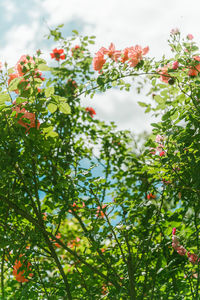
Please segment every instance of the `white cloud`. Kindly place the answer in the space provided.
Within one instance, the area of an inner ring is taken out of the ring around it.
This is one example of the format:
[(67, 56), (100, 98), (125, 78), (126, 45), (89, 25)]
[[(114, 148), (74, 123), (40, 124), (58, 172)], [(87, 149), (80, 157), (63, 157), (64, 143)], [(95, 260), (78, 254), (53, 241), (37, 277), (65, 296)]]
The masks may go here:
[(4, 17), (5, 17), (7, 21), (13, 20), (12, 19), (17, 9), (17, 5), (16, 5), (15, 1), (11, 0), (5, 0), (7, 1), (3, 1), (1, 4), (1, 5), (5, 11)]
[(86, 107), (90, 106), (94, 108), (97, 114), (97, 118), (102, 119), (106, 121), (114, 121), (118, 126), (120, 130), (128, 129), (132, 131), (137, 134), (146, 131), (150, 132), (151, 128), (150, 124), (155, 122), (155, 118), (151, 117), (151, 114), (145, 114), (144, 109), (140, 107), (137, 101), (146, 101), (146, 97), (145, 97), (144, 93), (137, 95), (132, 89), (130, 92), (120, 91), (116, 89), (114, 90), (110, 90), (103, 94), (96, 94), (92, 100), (88, 98), (82, 98), (81, 104)]
[(39, 24), (36, 22), (32, 22), (31, 26), (23, 24), (24, 25), (16, 26), (15, 25), (11, 28), (10, 28), (6, 35), (5, 39), (6, 39), (5, 47), (0, 49), (0, 53), (1, 61), (7, 61), (9, 65), (17, 64), (16, 63), (16, 62), (19, 58), (21, 55), (30, 53), (30, 51), (33, 51), (35, 46), (34, 40), (36, 37), (36, 33), (38, 32), (38, 28)]

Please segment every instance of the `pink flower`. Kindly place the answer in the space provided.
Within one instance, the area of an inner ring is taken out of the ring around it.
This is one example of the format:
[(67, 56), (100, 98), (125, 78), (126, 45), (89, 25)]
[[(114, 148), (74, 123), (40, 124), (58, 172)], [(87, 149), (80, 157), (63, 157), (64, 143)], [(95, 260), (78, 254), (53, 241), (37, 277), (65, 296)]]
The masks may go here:
[(121, 58), (121, 62), (123, 63), (127, 61), (129, 59), (128, 55), (129, 51), (130, 48), (125, 48), (122, 52)]
[(136, 47), (128, 47), (124, 49), (121, 53), (121, 62), (125, 62), (128, 61), (131, 67), (135, 67), (143, 58), (143, 55), (147, 54), (149, 50), (149, 47), (146, 47), (142, 49), (142, 47), (138, 45), (134, 46)]
[(93, 67), (95, 71), (99, 71), (99, 74), (101, 70), (106, 61), (104, 58), (104, 54), (100, 51), (98, 51), (93, 59)]
[(187, 251), (186, 250), (183, 246), (179, 246), (176, 251), (177, 251), (178, 254), (182, 256), (184, 256), (185, 255)]
[(142, 60), (143, 56), (144, 55), (148, 53), (149, 49), (149, 47), (143, 48), (142, 50), (142, 47), (138, 45), (137, 45), (134, 47), (129, 48), (128, 54), (129, 62), (130, 66), (133, 67), (134, 67)]
[(19, 75), (19, 76), (23, 76), (27, 71), (26, 69), (30, 69), (30, 66), (27, 64), (33, 63), (31, 64), (35, 64), (35, 62), (32, 57), (31, 57), (28, 55), (22, 55), (18, 61), (15, 67), (16, 70)]
[[(193, 67), (189, 67), (188, 75), (191, 76), (197, 76), (200, 71), (200, 64), (198, 64)], [(198, 56), (194, 56), (193, 58), (195, 59), (193, 60), (200, 61), (200, 57)]]
[(159, 142), (164, 140), (164, 137), (159, 134), (155, 137), (157, 138), (155, 140), (158, 144)]
[(102, 52), (105, 55), (107, 55), (112, 59), (116, 61), (117, 61), (117, 60), (121, 55), (121, 51), (119, 51), (115, 49), (115, 45), (112, 43), (111, 43), (108, 49), (107, 49), (103, 47), (98, 51)]
[[(23, 114), (18, 121), (19, 122), (17, 123), (26, 128), (26, 132), (29, 132), (30, 128), (32, 128), (36, 127), (36, 122), (35, 113), (31, 113), (27, 111), (23, 106), (21, 109), (21, 106), (26, 104), (26, 102), (23, 103), (20, 104), (22, 105), (17, 105), (12, 108), (13, 111), (16, 111), (16, 113), (15, 117), (18, 117), (18, 113)], [(40, 123), (37, 119), (37, 129), (39, 129), (40, 125)], [(27, 119), (30, 121), (28, 122), (22, 119)], [(14, 101), (13, 104), (15, 104)]]
[(160, 75), (160, 80), (166, 83), (168, 83), (169, 79), (171, 78), (169, 74), (168, 73), (168, 68), (170, 67), (169, 64), (167, 65), (162, 67), (157, 70), (158, 72), (161, 76)]
[(85, 111), (86, 109), (86, 113), (87, 111), (92, 118), (93, 118), (94, 114), (95, 116), (96, 114), (95, 110), (91, 107), (86, 107)]
[(78, 247), (80, 246), (79, 241), (80, 243), (80, 238), (78, 237), (75, 238), (77, 239), (72, 240), (67, 243), (67, 246), (71, 248)]
[(198, 261), (197, 262), (198, 256), (195, 254), (193, 254), (189, 252), (186, 254), (188, 255), (188, 259), (192, 264), (196, 264)]
[(175, 29), (172, 29), (170, 33), (172, 34), (170, 35), (176, 35), (180, 33), (180, 32), (178, 28), (173, 28)]
[(154, 155), (156, 154), (156, 150), (153, 148), (151, 148), (151, 151), (148, 153)]
[[(107, 207), (106, 203), (105, 205), (102, 206), (102, 211), (100, 206), (97, 207), (97, 210), (96, 217), (99, 217), (104, 218), (105, 214), (104, 215), (103, 209)], [(100, 217), (99, 215), (100, 212)]]
[(159, 152), (162, 152), (164, 147), (164, 145), (160, 144), (159, 144), (157, 148), (156, 146), (156, 150)]
[(176, 228), (173, 228), (172, 235), (172, 246), (174, 250), (176, 250), (179, 255), (183, 256), (185, 255), (187, 251), (186, 250), (183, 246), (179, 244), (179, 241), (177, 237), (175, 236)]
[(178, 61), (174, 61), (172, 67), (172, 69), (176, 70), (179, 66), (179, 65)]
[(172, 231), (172, 235), (175, 235), (176, 233), (176, 228), (173, 228)]
[(191, 40), (195, 37), (191, 34), (188, 34), (187, 37), (188, 40)]

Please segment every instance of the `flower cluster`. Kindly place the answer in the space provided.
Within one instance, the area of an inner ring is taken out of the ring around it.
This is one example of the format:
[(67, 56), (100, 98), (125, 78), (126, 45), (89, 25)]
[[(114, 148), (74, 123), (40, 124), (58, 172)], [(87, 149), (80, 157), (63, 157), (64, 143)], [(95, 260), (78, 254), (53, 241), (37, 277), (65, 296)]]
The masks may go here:
[(172, 246), (173, 248), (179, 255), (184, 256), (187, 254), (188, 260), (193, 264), (197, 264), (200, 260), (196, 254), (188, 252), (184, 247), (185, 246), (180, 245), (179, 241), (176, 235), (175, 236), (176, 232), (176, 228), (173, 228), (172, 233)]
[[(50, 237), (50, 239), (54, 245), (58, 248), (62, 247), (59, 245), (61, 244), (58, 244), (54, 239), (53, 241)], [(62, 238), (61, 237), (61, 235), (59, 232), (55, 237), (58, 239)], [(61, 239), (61, 241), (62, 241), (62, 240)]]
[(66, 56), (64, 53), (63, 55), (64, 51), (63, 49), (58, 49), (56, 48), (52, 50), (54, 52), (50, 53), (51, 58), (57, 60), (55, 61), (60, 61), (60, 59), (63, 60), (67, 57)]
[(159, 145), (155, 148), (152, 148), (150, 152), (150, 154), (156, 155), (157, 154), (161, 157), (166, 155), (166, 153), (164, 149), (164, 145), (160, 142), (164, 141), (164, 137), (160, 135), (157, 135), (155, 140), (158, 144)]
[(99, 51), (96, 53), (94, 58), (93, 59), (93, 67), (95, 71), (99, 71), (99, 73), (100, 73), (106, 61), (104, 55), (106, 55), (111, 59), (117, 62), (118, 61), (124, 63), (127, 61), (131, 67), (135, 67), (143, 58), (143, 55), (147, 54), (149, 50), (149, 47), (142, 48), (141, 46), (137, 45), (133, 47), (128, 47), (121, 51), (115, 49), (115, 46), (112, 42), (107, 50), (105, 47), (101, 47)]
[[(16, 101), (14, 99), (13, 104), (14, 106), (12, 108), (13, 111), (16, 111), (16, 113), (15, 117), (17, 118), (19, 113), (23, 115), (19, 118), (18, 123), (19, 124), (24, 127), (26, 128), (26, 132), (30, 132), (28, 131), (32, 128), (35, 128), (37, 123), (37, 129), (39, 129), (40, 125), (40, 121), (39, 123), (38, 119), (36, 123), (35, 113), (31, 113), (27, 111), (24, 107), (27, 103), (28, 102), (24, 102), (19, 105), (16, 105)], [(27, 122), (26, 120), (27, 118)]]
[[(82, 206), (79, 206), (75, 201), (72, 205), (73, 211), (75, 211), (81, 208), (84, 208), (85, 207), (85, 203), (83, 202), (82, 201)], [(71, 213), (72, 213), (72, 210), (71, 209), (67, 210)]]
[[(168, 63), (168, 64), (162, 67), (158, 68), (158, 70), (157, 71), (160, 76), (160, 80), (165, 83), (173, 84), (174, 82), (174, 77), (172, 77), (168, 72), (171, 70), (177, 70), (179, 67), (179, 63), (178, 61), (174, 61), (172, 64)], [(189, 69), (188, 72), (188, 76), (194, 77), (198, 75), (200, 71), (200, 56), (194, 56), (193, 59), (194, 61), (192, 66), (186, 67)]]
[(105, 216), (105, 214), (103, 210), (104, 209), (108, 206), (106, 204), (102, 206), (102, 210), (100, 206), (97, 207), (96, 217), (99, 217), (104, 218)]
[(67, 243), (67, 246), (71, 248), (77, 247), (81, 246), (80, 245), (79, 241), (80, 243), (80, 238), (78, 237), (75, 238), (77, 239), (71, 240), (71, 241)]
[(168, 69), (170, 68), (170, 64), (168, 64), (158, 69), (157, 71), (160, 75), (160, 80), (166, 83), (168, 83), (171, 78), (171, 77), (168, 73)]
[[(35, 67), (35, 62), (32, 57), (31, 57), (28, 55), (22, 55), (17, 63), (15, 67), (15, 73), (10, 74), (9, 77), (8, 81), (8, 85), (10, 85), (11, 81), (16, 78), (21, 78), (21, 79), (20, 83), (24, 83), (26, 87), (30, 86), (30, 80), (32, 80), (34, 78), (40, 78), (43, 82), (45, 78), (43, 76), (42, 78), (42, 73), (36, 68)], [(30, 72), (30, 78), (28, 79), (24, 79), (23, 76), (28, 73), (26, 72)], [(20, 91), (16, 89), (15, 91), (18, 95), (19, 92)]]
[[(28, 282), (28, 280), (23, 274), (25, 273), (25, 269), (27, 269), (27, 271), (31, 271), (30, 265), (31, 266), (30, 262), (28, 262), (25, 266), (25, 262), (23, 261), (21, 262), (20, 260), (16, 260), (14, 265), (13, 268), (13, 275), (14, 275), (16, 280), (19, 282)], [(33, 273), (28, 273), (29, 277), (32, 277), (33, 275)], [(24, 255), (20, 255), (21, 258)]]

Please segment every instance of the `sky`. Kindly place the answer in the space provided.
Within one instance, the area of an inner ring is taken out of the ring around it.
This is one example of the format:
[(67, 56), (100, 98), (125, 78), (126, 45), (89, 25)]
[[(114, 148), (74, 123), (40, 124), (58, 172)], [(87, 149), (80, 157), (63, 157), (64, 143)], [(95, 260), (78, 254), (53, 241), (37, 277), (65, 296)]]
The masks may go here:
[[(94, 45), (92, 50), (94, 54), (102, 46), (108, 47), (112, 41), (118, 50), (126, 47), (138, 44), (144, 47), (149, 46), (150, 50), (148, 56), (157, 58), (161, 58), (163, 54), (170, 55), (170, 49), (167, 43), (171, 29), (178, 27), (184, 37), (190, 33), (194, 35), (195, 40), (199, 45), (200, 37), (200, 21), (199, 14), (200, 4), (199, 0), (138, 0), (103, 0), (99, 1), (93, 0), (11, 0), (0, 0), (0, 60), (3, 64), (6, 61), (10, 67), (14, 65), (22, 54), (34, 54), (37, 49), (41, 49), (47, 55), (56, 45), (51, 42), (44, 37), (48, 32), (50, 27), (52, 29), (58, 25), (63, 23), (65, 24), (63, 32), (66, 37), (70, 35), (72, 30), (76, 29), (83, 35), (96, 35), (96, 45)], [(114, 89), (102, 94), (98, 94), (92, 99), (82, 99), (82, 104), (86, 106), (92, 106), (96, 111), (98, 118), (108, 121), (115, 121), (120, 129), (128, 129), (136, 134), (146, 131), (151, 132), (151, 123), (156, 120), (149, 114), (144, 114), (144, 110), (137, 103), (137, 101), (149, 101), (144, 92), (139, 96), (132, 88), (130, 92), (121, 91)]]

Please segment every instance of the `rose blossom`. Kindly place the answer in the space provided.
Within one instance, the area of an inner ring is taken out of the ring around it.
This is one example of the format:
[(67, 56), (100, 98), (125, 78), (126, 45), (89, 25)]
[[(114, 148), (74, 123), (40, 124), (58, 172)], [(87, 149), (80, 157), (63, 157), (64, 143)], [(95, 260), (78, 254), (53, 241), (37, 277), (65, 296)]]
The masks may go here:
[(176, 35), (180, 33), (180, 32), (178, 28), (173, 28), (175, 29), (172, 29), (170, 33), (172, 34), (170, 35)]
[(94, 114), (95, 116), (96, 114), (95, 110), (91, 107), (86, 107), (85, 111), (86, 109), (86, 113), (87, 111), (92, 118), (93, 118)]
[(121, 55), (121, 51), (115, 49), (115, 45), (112, 43), (111, 43), (108, 49), (107, 49), (103, 47), (98, 51), (102, 52), (105, 55), (107, 55), (112, 59), (116, 61), (117, 61), (117, 60)]
[(178, 61), (174, 61), (172, 65), (172, 69), (175, 70), (179, 67), (179, 65)]
[(195, 37), (191, 34), (188, 34), (187, 37), (188, 40), (191, 40)]
[(99, 74), (101, 70), (106, 61), (104, 57), (104, 54), (100, 51), (98, 51), (93, 59), (93, 67), (95, 71), (99, 71)]

